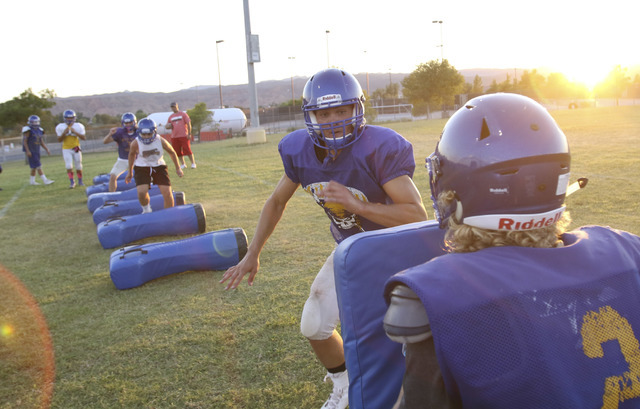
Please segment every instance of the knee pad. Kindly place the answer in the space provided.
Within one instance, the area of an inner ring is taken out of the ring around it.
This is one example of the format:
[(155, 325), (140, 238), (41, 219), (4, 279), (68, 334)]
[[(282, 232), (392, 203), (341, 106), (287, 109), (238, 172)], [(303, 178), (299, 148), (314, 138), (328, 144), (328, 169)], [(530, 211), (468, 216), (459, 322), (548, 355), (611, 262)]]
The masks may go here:
[(322, 312), (318, 300), (310, 296), (305, 303), (301, 318), (300, 328), (302, 335), (311, 340), (323, 340), (328, 338), (332, 335), (333, 331), (323, 331)]

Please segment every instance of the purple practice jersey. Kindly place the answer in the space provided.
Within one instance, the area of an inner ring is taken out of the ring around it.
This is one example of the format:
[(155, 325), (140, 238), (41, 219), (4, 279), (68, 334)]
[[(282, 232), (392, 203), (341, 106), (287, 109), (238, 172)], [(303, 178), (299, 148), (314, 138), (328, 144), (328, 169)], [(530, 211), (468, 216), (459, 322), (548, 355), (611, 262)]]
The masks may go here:
[(419, 296), (427, 312), (438, 362), (449, 397), (466, 408), (639, 408), (640, 390), (637, 386), (640, 378), (639, 356), (640, 314), (638, 307), (640, 296), (640, 236), (605, 227), (587, 226), (563, 235), (564, 246), (555, 248), (493, 247), (474, 252), (446, 254), (397, 274), (386, 283), (386, 297), (396, 283), (405, 283)]
[(380, 229), (384, 227), (365, 218), (351, 213), (336, 203), (326, 203), (318, 196), (332, 179), (345, 186), (360, 200), (367, 202), (389, 204), (391, 200), (382, 188), (384, 184), (398, 177), (406, 175), (412, 178), (415, 167), (412, 144), (394, 131), (383, 127), (367, 125), (359, 139), (352, 145), (343, 149), (333, 161), (327, 156), (322, 163), (316, 155), (316, 149), (306, 129), (294, 131), (283, 138), (279, 144), (279, 149), (286, 175), (295, 183), (299, 183), (325, 211), (331, 221), (331, 231), (337, 243), (358, 232)]
[(116, 132), (112, 135), (112, 139), (117, 143), (118, 147), (118, 152), (119, 158), (127, 160), (128, 158), (130, 148), (130, 144), (134, 141), (137, 135), (137, 132), (133, 132), (133, 134), (129, 135), (126, 129), (127, 128), (119, 127)]

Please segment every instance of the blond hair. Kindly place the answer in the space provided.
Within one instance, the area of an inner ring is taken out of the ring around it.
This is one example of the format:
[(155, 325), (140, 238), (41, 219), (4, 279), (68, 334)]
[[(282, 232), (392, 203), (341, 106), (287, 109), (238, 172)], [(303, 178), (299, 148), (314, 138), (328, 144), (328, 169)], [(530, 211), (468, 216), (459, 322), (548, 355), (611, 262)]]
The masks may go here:
[[(571, 221), (569, 213), (565, 211), (562, 218), (552, 225), (537, 229), (522, 231), (502, 231), (485, 229), (462, 224), (452, 215), (448, 220), (448, 229), (445, 235), (445, 245), (450, 252), (471, 252), (490, 247), (509, 246), (544, 248), (558, 247), (562, 245), (560, 237), (566, 230)], [(438, 208), (446, 208), (455, 201), (455, 193), (451, 191), (441, 193), (438, 197)]]

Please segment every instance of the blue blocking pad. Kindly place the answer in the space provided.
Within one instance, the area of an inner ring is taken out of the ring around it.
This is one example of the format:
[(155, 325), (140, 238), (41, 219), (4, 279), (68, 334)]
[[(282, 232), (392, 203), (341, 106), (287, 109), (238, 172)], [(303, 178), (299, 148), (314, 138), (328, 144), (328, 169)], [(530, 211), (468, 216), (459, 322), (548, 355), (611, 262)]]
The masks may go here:
[[(109, 186), (108, 181), (105, 183), (101, 183), (92, 185), (87, 187), (85, 192), (87, 197), (89, 197), (94, 194), (98, 193), (107, 192), (109, 191)], [(127, 184), (122, 180), (121, 182), (119, 181), (116, 188), (117, 191), (122, 191), (135, 189), (137, 184), (133, 181)]]
[[(96, 209), (104, 204), (108, 201), (116, 201), (137, 199), (137, 189), (131, 189), (127, 190), (110, 192), (101, 192), (90, 195), (87, 199), (87, 207), (92, 214)], [(149, 191), (148, 190), (150, 196), (161, 194), (158, 185), (151, 185)]]
[[(136, 199), (117, 201), (108, 201), (93, 212), (93, 220), (96, 225), (112, 217), (142, 214), (142, 208), (136, 195)], [(154, 195), (150, 197), (150, 203), (152, 211), (156, 211), (164, 209), (164, 199), (162, 195)], [(181, 205), (185, 204), (185, 196), (184, 192), (173, 192), (174, 200), (174, 205)]]
[[(106, 183), (108, 184), (110, 180), (110, 176), (112, 176), (108, 173), (104, 173), (102, 174), (96, 175), (93, 179), (93, 183), (94, 185)], [(126, 171), (119, 175), (117, 179), (118, 183), (122, 181), (123, 183), (128, 173), (127, 171)]]
[(383, 320), (387, 307), (383, 296), (385, 283), (389, 277), (408, 268), (425, 262), (444, 253), (444, 230), (440, 229), (436, 221), (428, 221), (357, 234), (346, 239), (337, 247), (334, 257), (334, 269), (346, 363), (350, 380), (349, 393), (349, 408), (391, 408), (396, 401), (401, 388), (405, 365), (401, 344), (392, 341), (387, 337), (383, 327)]
[(98, 238), (104, 249), (115, 248), (145, 238), (164, 235), (177, 235), (197, 233), (203, 233), (206, 229), (206, 217), (205, 212), (201, 204), (187, 204), (142, 214), (126, 216), (116, 216), (98, 224), (97, 229)]
[(242, 228), (230, 228), (200, 235), (185, 239), (169, 242), (152, 243), (138, 246), (128, 246), (112, 252), (110, 259), (110, 276), (117, 289), (122, 290), (136, 287), (154, 279), (173, 274), (189, 271), (205, 271), (224, 270), (238, 263), (245, 256), (247, 249), (247, 236)]

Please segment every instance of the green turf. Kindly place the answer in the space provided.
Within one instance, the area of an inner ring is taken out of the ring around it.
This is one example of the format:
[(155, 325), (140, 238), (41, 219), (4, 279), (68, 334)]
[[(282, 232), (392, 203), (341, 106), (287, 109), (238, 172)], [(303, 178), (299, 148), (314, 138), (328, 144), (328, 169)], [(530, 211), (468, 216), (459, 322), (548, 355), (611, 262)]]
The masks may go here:
[[(0, 408), (40, 408), (47, 390), (47, 338), (38, 319), (38, 306), (47, 322), (55, 355), (55, 380), (51, 402), (52, 408), (318, 408), (328, 395), (331, 385), (322, 383), (324, 372), (299, 331), (299, 316), (313, 278), (333, 245), (325, 215), (306, 194), (298, 192), (292, 199), (281, 222), (263, 251), (260, 271), (252, 288), (243, 283), (236, 291), (226, 291), (218, 282), (223, 272), (188, 272), (159, 279), (130, 290), (117, 291), (109, 278), (109, 251), (100, 246), (83, 189), (69, 190), (61, 156), (43, 157), (44, 171), (57, 182), (50, 186), (27, 186), (29, 169), (23, 162), (5, 163), (0, 179), (0, 262), (10, 273), (0, 274)], [(575, 226), (600, 223), (640, 234), (640, 186), (635, 179), (640, 173), (640, 106), (551, 112), (569, 137), (573, 157), (571, 178), (589, 177), (589, 186), (567, 200)], [(267, 144), (247, 145), (244, 137), (193, 145), (199, 168), (186, 170), (181, 180), (171, 172), (174, 190), (185, 192), (188, 203), (202, 203), (207, 215), (207, 232), (236, 226), (244, 229), (251, 240), (260, 209), (283, 172), (276, 146), (283, 134), (267, 136)], [(414, 143), (417, 168), (414, 178), (432, 218), (424, 159), (432, 151), (445, 122), (439, 120), (387, 124)], [(116, 157), (115, 152), (84, 154), (86, 180), (109, 171)], [(139, 243), (176, 240), (188, 236), (149, 238)], [(23, 293), (15, 277), (25, 286)], [(30, 303), (29, 293), (38, 303)]]

